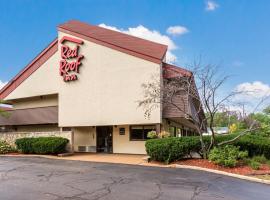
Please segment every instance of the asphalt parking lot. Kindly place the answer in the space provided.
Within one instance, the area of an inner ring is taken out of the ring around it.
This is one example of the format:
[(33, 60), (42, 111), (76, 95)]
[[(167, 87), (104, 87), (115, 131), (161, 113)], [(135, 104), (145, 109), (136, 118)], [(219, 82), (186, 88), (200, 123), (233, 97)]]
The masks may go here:
[(0, 157), (0, 173), (1, 177), (0, 188), (0, 200), (72, 200), (101, 200), (105, 199), (116, 200), (155, 200), (159, 199), (198, 200), (226, 199), (235, 200), (270, 200), (270, 185), (266, 185), (237, 179), (220, 175), (204, 172), (185, 169), (176, 169), (117, 164), (96, 163), (75, 161), (58, 160), (34, 157)]

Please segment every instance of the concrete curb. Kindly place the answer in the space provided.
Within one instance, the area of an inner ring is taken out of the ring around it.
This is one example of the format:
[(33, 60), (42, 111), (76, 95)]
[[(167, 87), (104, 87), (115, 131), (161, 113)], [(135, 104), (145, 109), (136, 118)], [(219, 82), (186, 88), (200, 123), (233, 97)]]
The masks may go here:
[(42, 158), (53, 159), (57, 159), (59, 160), (63, 158), (64, 157), (56, 156), (55, 157), (48, 155), (41, 155), (35, 154), (37, 155), (33, 154), (23, 154), (19, 155), (21, 154), (16, 155), (18, 154), (10, 155), (4, 154), (0, 154), (0, 157), (19, 157), (26, 158), (30, 157), (35, 158)]
[(250, 181), (260, 183), (266, 184), (270, 185), (270, 180), (266, 180), (253, 177), (241, 175), (227, 172), (211, 169), (204, 168), (200, 167), (187, 165), (183, 165), (175, 164), (175, 168), (187, 169), (191, 169), (196, 170), (209, 172), (222, 175), (228, 176), (236, 178)]

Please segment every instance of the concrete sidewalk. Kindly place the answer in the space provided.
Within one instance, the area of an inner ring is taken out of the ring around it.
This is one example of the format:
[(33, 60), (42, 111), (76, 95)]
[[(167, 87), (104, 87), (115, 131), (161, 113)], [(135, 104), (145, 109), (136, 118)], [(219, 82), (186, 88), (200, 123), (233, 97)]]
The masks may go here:
[(116, 154), (96, 153), (76, 153), (74, 154), (66, 157), (46, 156), (46, 157), (50, 158), (67, 160), (80, 161), (96, 162), (109, 163), (123, 164), (138, 165), (148, 166), (157, 167), (174, 167), (175, 169), (175, 164), (171, 164), (167, 165), (163, 163), (157, 162), (147, 162), (148, 158), (148, 156), (146, 155), (123, 154)]
[[(86, 161), (95, 162), (114, 163), (124, 164), (128, 164), (139, 165), (147, 162), (142, 159), (147, 156), (145, 155), (141, 155), (121, 154), (115, 154), (95, 153), (76, 153), (72, 155), (65, 157), (57, 157), (57, 159), (70, 160)], [(54, 156), (53, 156), (54, 158), (56, 157)]]
[(148, 163), (147, 160), (148, 155), (144, 155), (124, 154), (116, 154), (96, 153), (74, 153), (74, 154), (67, 156), (59, 156), (47, 155), (27, 154), (12, 154), (0, 155), (0, 157), (40, 157), (54, 159), (61, 160), (82, 161), (92, 162), (109, 163), (122, 164), (137, 165), (163, 167), (175, 167), (175, 164), (166, 165), (162, 163), (158, 162), (154, 162)]

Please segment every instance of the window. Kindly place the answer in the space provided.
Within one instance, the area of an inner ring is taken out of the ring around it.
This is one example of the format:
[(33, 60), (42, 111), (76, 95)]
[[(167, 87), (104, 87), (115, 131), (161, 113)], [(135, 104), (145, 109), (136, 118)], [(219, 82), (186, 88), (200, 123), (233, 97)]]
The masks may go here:
[(176, 137), (176, 127), (172, 126), (169, 127), (169, 132), (172, 137)]
[(177, 128), (176, 135), (176, 137), (181, 137), (182, 136), (181, 133), (181, 128)]
[(144, 140), (148, 139), (147, 136), (148, 132), (155, 130), (155, 126), (147, 125), (143, 125), (139, 126), (130, 126), (130, 140)]
[(1, 126), (0, 128), (0, 132), (5, 132), (6, 131), (6, 127), (5, 126)]
[(182, 136), (187, 136), (187, 130), (186, 129), (182, 129)]
[(62, 127), (62, 131), (71, 131), (72, 130), (71, 127)]

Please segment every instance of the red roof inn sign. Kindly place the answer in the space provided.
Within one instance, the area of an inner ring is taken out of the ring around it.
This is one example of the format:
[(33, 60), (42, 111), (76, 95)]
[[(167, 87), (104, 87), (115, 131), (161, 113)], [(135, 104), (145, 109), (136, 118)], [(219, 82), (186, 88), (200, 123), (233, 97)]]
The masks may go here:
[(62, 59), (59, 64), (59, 72), (65, 82), (77, 80), (78, 79), (77, 75), (79, 72), (79, 68), (81, 64), (81, 58), (82, 60), (84, 56), (83, 55), (79, 55), (79, 47), (77, 44), (75, 48), (73, 48), (73, 49), (68, 46), (63, 44), (66, 40), (67, 41), (78, 44), (83, 44), (83, 41), (78, 39), (66, 36), (65, 36), (61, 39), (60, 43), (62, 44), (61, 49), (61, 57)]

